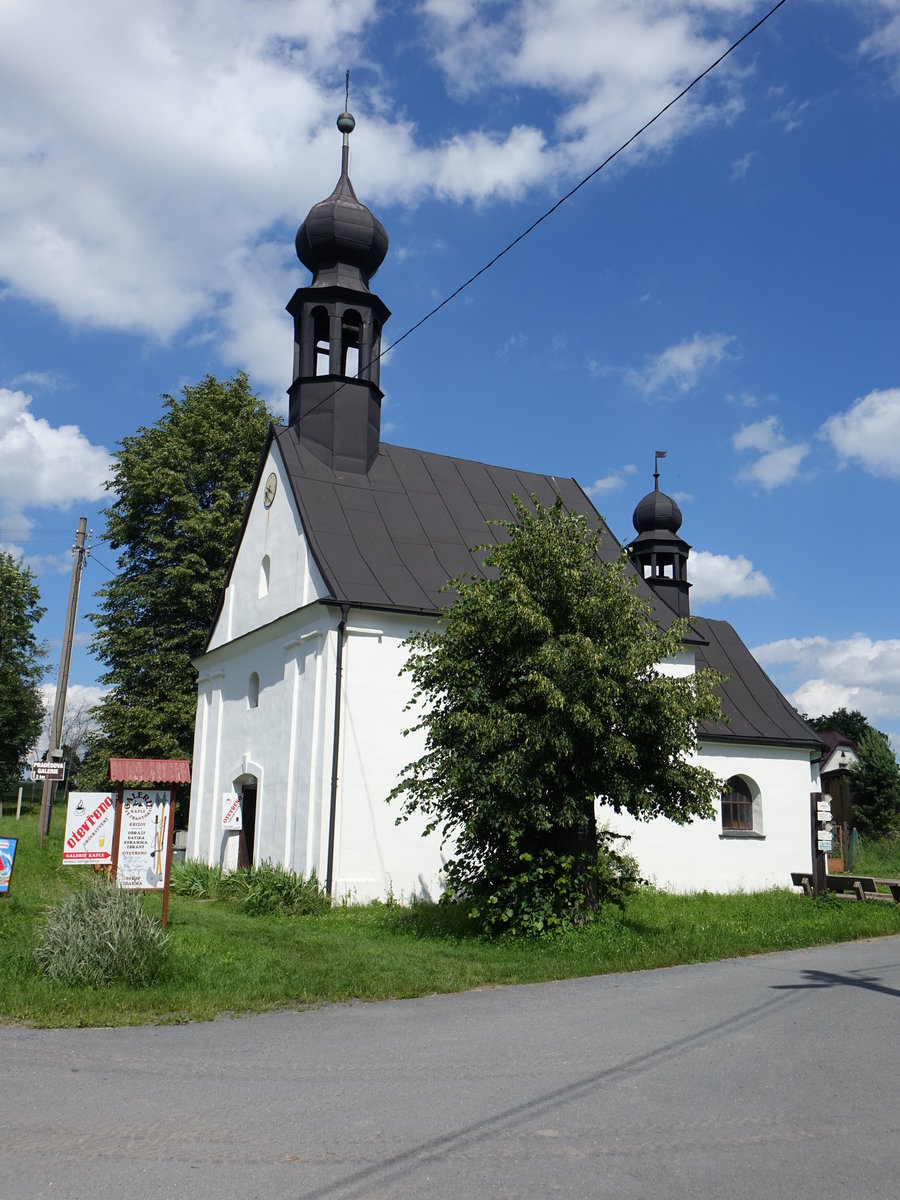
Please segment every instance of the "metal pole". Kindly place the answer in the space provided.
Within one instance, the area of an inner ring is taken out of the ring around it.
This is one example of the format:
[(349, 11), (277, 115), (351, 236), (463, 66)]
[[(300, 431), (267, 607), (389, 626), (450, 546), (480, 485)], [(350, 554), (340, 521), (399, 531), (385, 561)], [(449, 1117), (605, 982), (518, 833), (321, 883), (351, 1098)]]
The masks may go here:
[[(87, 519), (83, 516), (79, 521), (73, 551), (74, 557), (54, 707), (50, 730), (49, 761), (62, 759), (61, 741), (79, 591), (85, 553), (85, 541), (87, 526)], [(43, 785), (39, 830), (39, 845), (43, 846), (44, 835), (49, 832), (50, 818), (57, 781), (46, 779)]]

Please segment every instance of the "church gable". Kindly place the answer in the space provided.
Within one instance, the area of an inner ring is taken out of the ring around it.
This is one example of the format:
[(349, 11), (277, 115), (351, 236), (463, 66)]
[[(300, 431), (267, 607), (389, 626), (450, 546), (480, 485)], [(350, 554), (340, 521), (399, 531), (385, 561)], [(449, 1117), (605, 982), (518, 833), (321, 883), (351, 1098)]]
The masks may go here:
[(250, 502), (218, 615), (206, 650), (216, 649), (305, 606), (329, 596), (329, 590), (310, 550), (277, 441), (272, 439), (260, 470), (256, 488)]

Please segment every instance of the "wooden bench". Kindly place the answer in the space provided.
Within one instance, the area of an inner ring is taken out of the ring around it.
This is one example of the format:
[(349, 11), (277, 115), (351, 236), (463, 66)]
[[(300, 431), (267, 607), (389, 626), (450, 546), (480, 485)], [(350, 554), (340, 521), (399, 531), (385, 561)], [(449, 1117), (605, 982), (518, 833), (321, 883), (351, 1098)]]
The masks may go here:
[[(867, 876), (849, 875), (825, 875), (826, 889), (840, 898), (900, 903), (900, 881)], [(811, 895), (813, 891), (813, 878), (811, 870), (804, 872), (792, 872), (791, 877), (794, 886), (802, 888), (805, 894)], [(878, 891), (878, 885), (888, 888), (891, 895)]]
[(801, 887), (806, 895), (812, 895), (813, 886), (812, 872), (792, 872), (791, 876), (794, 887)]
[(877, 887), (873, 877), (849, 875), (826, 875), (826, 886), (828, 891), (849, 898), (855, 898), (859, 900), (875, 899), (877, 895)]

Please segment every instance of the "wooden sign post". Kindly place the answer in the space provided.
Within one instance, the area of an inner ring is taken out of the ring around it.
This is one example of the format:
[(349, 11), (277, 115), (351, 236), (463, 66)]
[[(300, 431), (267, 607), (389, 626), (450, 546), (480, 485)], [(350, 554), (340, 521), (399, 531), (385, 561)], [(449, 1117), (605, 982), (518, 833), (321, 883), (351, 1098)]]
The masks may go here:
[(832, 815), (829, 797), (820, 792), (810, 793), (811, 810), (811, 835), (813, 895), (818, 897), (827, 894), (827, 870), (826, 857), (832, 846), (831, 823)]

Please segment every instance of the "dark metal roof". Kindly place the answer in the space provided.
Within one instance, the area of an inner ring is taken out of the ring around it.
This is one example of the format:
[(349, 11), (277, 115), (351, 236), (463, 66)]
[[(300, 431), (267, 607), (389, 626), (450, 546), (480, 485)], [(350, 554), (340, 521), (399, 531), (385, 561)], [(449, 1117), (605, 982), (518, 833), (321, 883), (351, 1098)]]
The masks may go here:
[(635, 508), (633, 515), (633, 523), (637, 534), (660, 533), (672, 535), (677, 533), (683, 521), (682, 513), (675, 500), (657, 489), (645, 495)]
[(757, 662), (728, 622), (692, 616), (691, 622), (697, 633), (706, 639), (707, 644), (698, 647), (696, 653), (697, 669), (709, 667), (731, 677), (720, 689), (726, 723), (702, 724), (700, 739), (791, 744), (821, 750), (822, 742), (818, 735), (788, 702)]
[(295, 246), (298, 257), (314, 276), (313, 286), (330, 283), (343, 284), (368, 291), (368, 281), (377, 271), (387, 254), (389, 240), (383, 224), (357, 198), (348, 174), (349, 155), (344, 149), (341, 175), (331, 195), (313, 206), (296, 235)]
[[(336, 602), (413, 613), (435, 614), (453, 598), (441, 590), (451, 576), (484, 575), (479, 556), (471, 554), (471, 547), (503, 540), (503, 531), (485, 521), (515, 519), (512, 494), (525, 501), (533, 494), (549, 506), (559, 494), (567, 510), (585, 514), (592, 529), (603, 521), (575, 479), (524, 472), (383, 443), (368, 474), (333, 471), (311, 454), (300, 441), (294, 425), (274, 430), (290, 480), (309, 546), (333, 598)], [(666, 629), (676, 618), (671, 609), (638, 577), (638, 594), (652, 603), (656, 619)], [(604, 525), (599, 557), (614, 562), (621, 553), (621, 545)]]

